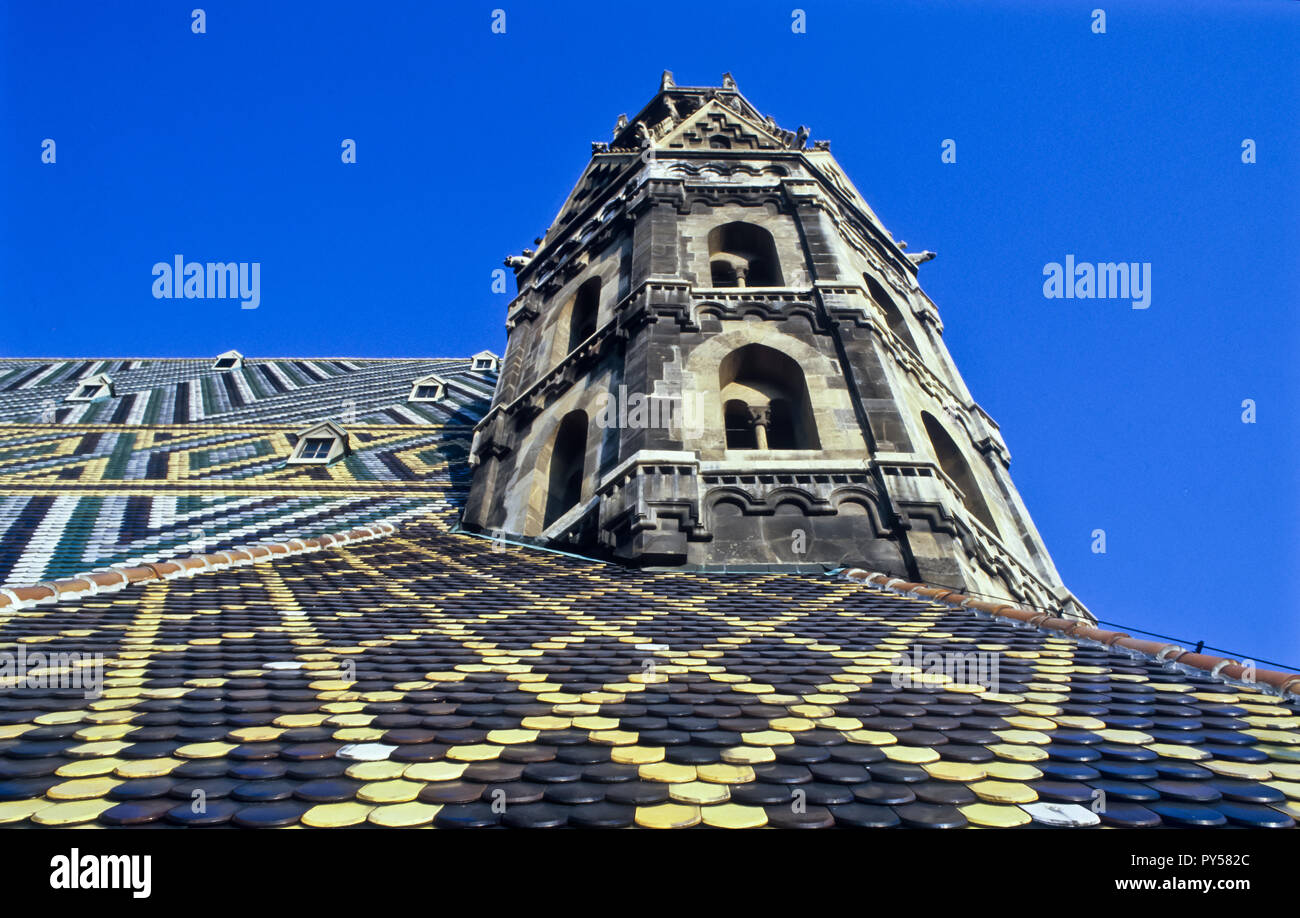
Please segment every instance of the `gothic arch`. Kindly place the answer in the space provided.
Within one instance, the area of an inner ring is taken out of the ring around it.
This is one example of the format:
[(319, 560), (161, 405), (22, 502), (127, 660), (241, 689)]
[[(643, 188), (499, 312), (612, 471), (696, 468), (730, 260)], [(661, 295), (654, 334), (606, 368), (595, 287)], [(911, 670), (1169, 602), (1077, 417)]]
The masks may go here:
[(581, 501), (587, 445), (589, 420), (585, 411), (578, 409), (566, 414), (559, 423), (552, 438), (549, 453), (547, 457), (545, 507), (542, 530), (547, 528)]
[(960, 448), (941, 423), (928, 412), (921, 411), (922, 421), (941, 469), (953, 481), (962, 492), (965, 506), (973, 515), (996, 535), (1001, 536), (989, 507), (978, 484), (973, 471)]
[(839, 384), (843, 377), (840, 367), (833, 359), (797, 337), (781, 331), (770, 322), (745, 322), (737, 320), (722, 320), (723, 331), (711, 335), (687, 355), (682, 370), (682, 390), (694, 394), (703, 430), (684, 439), (683, 449), (707, 451), (720, 460), (725, 447), (724, 404), (718, 387), (720, 363), (733, 351), (750, 344), (762, 344), (790, 358), (800, 369), (815, 413), (816, 431), (821, 450), (839, 456), (861, 457), (865, 445), (858, 427), (836, 423), (839, 417), (852, 417), (852, 405), (845, 387)]
[(883, 310), (889, 330), (915, 353), (920, 353), (905, 316), (894, 300), (881, 284), (868, 274), (864, 272), (863, 276), (872, 300)]
[(569, 315), (568, 346), (566, 353), (570, 352), (594, 333), (597, 328), (601, 283), (600, 277), (593, 277), (584, 282), (576, 293)]
[(603, 280), (599, 277), (591, 277), (584, 282), (564, 305), (555, 323), (550, 346), (551, 352), (550, 367), (557, 364), (595, 332), (598, 325), (600, 296)]
[(548, 411), (529, 422), (532, 433), (526, 437), (515, 464), (517, 469), (528, 470), (527, 475), (518, 479), (510, 492), (499, 498), (512, 506), (503, 523), (506, 529), (530, 537), (540, 536), (546, 527), (551, 481), (552, 460), (561, 427), (566, 419), (579, 414), (588, 419), (585, 439), (586, 452), (572, 463), (583, 467), (585, 485), (579, 501), (591, 497), (597, 469), (601, 467), (603, 453), (611, 447), (597, 421), (612, 384), (608, 376), (596, 377), (593, 387), (583, 389), (571, 388), (552, 405)]
[(771, 233), (757, 225), (740, 220), (713, 227), (708, 236), (711, 283), (712, 287), (779, 287), (784, 285), (776, 245)]
[(718, 386), (723, 408), (723, 425), (728, 449), (814, 450), (821, 447), (803, 368), (792, 357), (766, 344), (750, 343), (736, 348), (723, 357), (718, 366)]

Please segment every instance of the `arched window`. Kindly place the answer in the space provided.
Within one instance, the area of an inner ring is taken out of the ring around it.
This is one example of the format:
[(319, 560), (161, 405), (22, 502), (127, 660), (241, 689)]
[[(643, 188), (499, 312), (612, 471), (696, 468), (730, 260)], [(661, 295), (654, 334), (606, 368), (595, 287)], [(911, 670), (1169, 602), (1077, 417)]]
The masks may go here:
[(995, 534), (1000, 534), (970, 467), (956, 443), (939, 422), (927, 412), (922, 412), (922, 419), (936, 457), (943, 472), (954, 481), (962, 492), (966, 508)]
[(724, 409), (724, 419), (726, 438), (726, 448), (731, 449), (755, 449), (757, 445), (754, 426), (751, 422), (749, 409), (746, 403), (738, 398), (725, 402)]
[(770, 233), (758, 226), (743, 222), (735, 222), (715, 227), (708, 236), (710, 259), (711, 282), (714, 287), (780, 287), (783, 283), (775, 242)]
[(873, 301), (879, 305), (884, 313), (888, 327), (906, 345), (914, 352), (919, 354), (919, 350), (913, 337), (903, 313), (881, 284), (869, 275), (864, 273), (864, 278)]
[(798, 449), (799, 438), (796, 432), (796, 423), (793, 408), (788, 400), (779, 396), (772, 399), (769, 405), (767, 436), (769, 449)]
[(720, 397), (724, 407), (724, 426), (727, 449), (807, 450), (820, 448), (811, 402), (803, 372), (798, 363), (788, 355), (766, 345), (750, 344), (737, 349), (724, 357), (719, 366)]
[(723, 135), (715, 135), (709, 138), (709, 146), (713, 149), (731, 149), (731, 143), (729, 139)]
[(581, 498), (588, 427), (588, 419), (585, 411), (575, 410), (566, 415), (558, 426), (551, 452), (548, 473), (548, 485), (543, 528), (547, 528), (578, 503)]
[(601, 281), (599, 277), (593, 277), (582, 284), (578, 291), (572, 304), (569, 319), (569, 333), (566, 353), (570, 352), (592, 335), (597, 327)]

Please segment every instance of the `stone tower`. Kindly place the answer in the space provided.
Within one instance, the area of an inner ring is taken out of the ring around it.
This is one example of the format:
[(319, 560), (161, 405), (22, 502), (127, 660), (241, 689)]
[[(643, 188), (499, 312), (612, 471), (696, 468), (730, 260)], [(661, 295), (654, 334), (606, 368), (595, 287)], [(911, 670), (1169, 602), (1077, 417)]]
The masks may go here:
[(808, 146), (808, 131), (786, 131), (751, 105), (728, 74), (720, 87), (681, 87), (666, 72), (658, 93), (635, 118), (619, 117), (610, 143), (593, 143), (590, 163), (537, 248), (507, 259), (519, 286), (507, 316), (508, 342), (493, 405), (476, 430), (471, 456), (473, 478), (464, 527), (643, 565), (749, 568), (776, 566), (807, 569), (849, 565), (1086, 616), (1065, 587), (1008, 474), (1009, 455), (994, 421), (973, 401), (945, 346), (938, 310), (916, 283), (917, 267), (933, 253), (908, 254), (880, 222), (821, 141)]

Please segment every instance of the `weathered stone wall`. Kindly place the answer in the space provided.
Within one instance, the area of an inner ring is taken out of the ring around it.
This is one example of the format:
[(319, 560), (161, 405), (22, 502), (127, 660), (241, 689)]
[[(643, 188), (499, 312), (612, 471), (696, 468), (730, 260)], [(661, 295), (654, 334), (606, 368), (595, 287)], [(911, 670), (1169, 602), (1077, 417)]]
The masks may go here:
[[(1030, 601), (1068, 595), (1008, 475), (1009, 457), (996, 424), (973, 402), (944, 344), (938, 312), (915, 281), (916, 270), (824, 148), (799, 152), (786, 133), (764, 134), (744, 104), (681, 99), (682, 111), (707, 109), (708, 119), (674, 133), (676, 110), (666, 103), (652, 105), (655, 156), (600, 160), (601, 185), (582, 186), (583, 224), (563, 213), (535, 262), (522, 269), (497, 402), (475, 440), (476, 471), (465, 524), (525, 537), (555, 539), (636, 563), (722, 565), (857, 564), (955, 587)], [(804, 393), (815, 437), (801, 449), (728, 449), (720, 368), (734, 351), (752, 346), (747, 354), (775, 352), (803, 378), (788, 391)], [(712, 286), (710, 233), (735, 222), (771, 234), (780, 285)], [(585, 410), (589, 421), (579, 503), (547, 530), (544, 514), (555, 433), (569, 412)], [(574, 297), (593, 276), (601, 279), (597, 334), (572, 354), (568, 349)], [(650, 398), (667, 418), (630, 415), (628, 401)], [(618, 144), (645, 144), (645, 131), (628, 127)], [(934, 444), (924, 416), (946, 433), (943, 447)], [(706, 141), (745, 149), (700, 149)]]

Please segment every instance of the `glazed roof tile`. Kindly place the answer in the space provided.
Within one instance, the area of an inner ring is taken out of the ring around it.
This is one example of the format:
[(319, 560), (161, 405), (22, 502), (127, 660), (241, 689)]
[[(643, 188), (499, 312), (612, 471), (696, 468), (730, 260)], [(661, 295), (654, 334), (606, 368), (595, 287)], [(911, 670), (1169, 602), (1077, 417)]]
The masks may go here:
[[(0, 649), (8, 653), (104, 654), (104, 692), (88, 699), (82, 688), (18, 686), (0, 696), (0, 821), (13, 825), (463, 826), (753, 827), (1293, 825), (1300, 808), (1300, 706), (1260, 686), (1239, 686), (1102, 643), (1091, 644), (1007, 617), (874, 583), (811, 575), (667, 573), (638, 571), (457, 534), (438, 516), (381, 538), (188, 576), (178, 568), (115, 591), (0, 609)], [(991, 684), (931, 666), (931, 656), (981, 664)], [(189, 805), (195, 789), (213, 803), (199, 814)]]
[[(213, 551), (256, 540), (282, 540), (324, 526), (353, 526), (459, 508), (468, 483), (467, 454), (473, 427), (489, 404), (496, 374), (471, 371), (470, 359), (412, 360), (323, 359), (246, 361), (242, 369), (214, 370), (212, 360), (153, 360), (0, 360), (0, 585), (40, 581), (112, 564), (146, 562), (184, 551)], [(351, 455), (327, 467), (286, 466), (293, 435), (306, 422), (331, 419), (348, 430)], [(114, 376), (115, 397), (65, 406), (62, 398), (83, 380), (104, 371)], [(412, 381), (436, 371), (447, 381), (446, 396), (437, 403), (407, 404)]]
[[(453, 532), (468, 483), (468, 442), (490, 399), (495, 375), (470, 372), (470, 360), (256, 360), (219, 372), (210, 360), (0, 360), (0, 661), (0, 824), (15, 826), (410, 826), (755, 827), (1292, 825), (1300, 810), (1300, 717), (1293, 674), (1247, 673), (1236, 663), (853, 569), (835, 576), (637, 571)], [(286, 467), (291, 437), (305, 423), (331, 417), (348, 431), (352, 455), (327, 467)], [(62, 403), (80, 381), (102, 372), (114, 379), (115, 396), (90, 403)], [(435, 405), (406, 403), (415, 379), (434, 373), (447, 380), (447, 398)], [(211, 802), (199, 813), (190, 804), (197, 789)]]
[[(471, 370), (472, 359), (245, 359), (242, 368), (215, 370), (212, 359), (62, 360), (0, 359), (0, 423), (110, 424), (138, 425), (207, 423), (230, 424), (297, 424), (320, 417), (364, 424), (476, 423), (491, 400), (496, 374)], [(413, 380), (435, 372), (448, 380), (448, 400), (437, 405), (406, 403)], [(68, 405), (63, 401), (81, 382), (101, 372), (113, 378), (115, 397)]]

